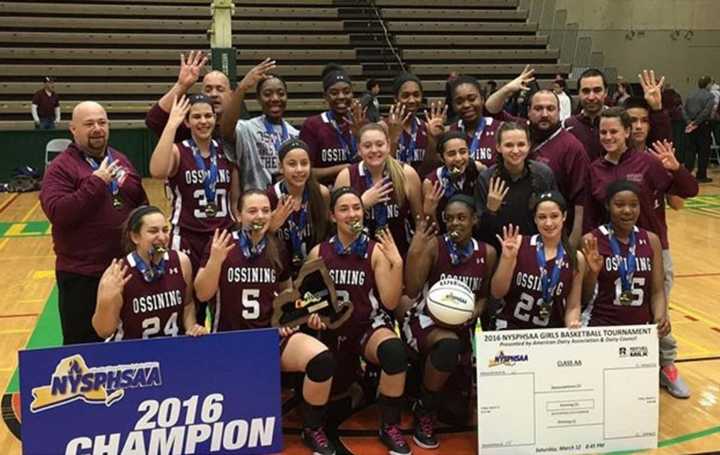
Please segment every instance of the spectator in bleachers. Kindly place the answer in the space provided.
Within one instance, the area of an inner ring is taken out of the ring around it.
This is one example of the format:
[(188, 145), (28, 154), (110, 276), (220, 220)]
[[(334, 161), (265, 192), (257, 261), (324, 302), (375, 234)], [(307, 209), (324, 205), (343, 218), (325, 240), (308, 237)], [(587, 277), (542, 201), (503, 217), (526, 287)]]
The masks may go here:
[(714, 98), (709, 88), (712, 79), (708, 76), (703, 76), (698, 81), (698, 89), (687, 97), (683, 112), (687, 124), (685, 131), (687, 135), (687, 152), (685, 165), (691, 171), (695, 168), (696, 154), (698, 158), (698, 167), (695, 175), (698, 182), (707, 183), (712, 181), (707, 175), (707, 168), (710, 154), (711, 138), (710, 120), (714, 103)]
[(569, 95), (565, 92), (566, 84), (565, 80), (561, 77), (554, 80), (552, 86), (553, 92), (557, 95), (559, 102), (559, 118), (562, 123), (564, 121), (572, 115), (572, 101)]
[[(248, 72), (237, 86), (221, 120), (221, 129), (225, 143), (234, 144), (234, 148), (228, 147), (233, 152), (228, 155), (240, 169), (243, 189), (255, 188), (264, 190), (278, 180), (280, 173), (279, 151), (282, 144), (289, 139), (298, 137), (299, 131), (283, 119), (288, 99), (287, 85), (283, 79), (268, 72), (275, 68), (275, 62), (267, 58)], [(246, 93), (255, 86), (256, 97), (263, 114), (248, 120), (238, 120)]]
[(43, 78), (43, 88), (37, 91), (33, 97), (31, 107), (31, 112), (35, 125), (35, 129), (55, 129), (55, 124), (60, 121), (61, 114), (60, 112), (59, 97), (54, 88), (54, 79), (48, 76)]
[(494, 80), (490, 80), (486, 83), (485, 88), (485, 96), (488, 97), (494, 93), (497, 89), (498, 85), (496, 81)]
[(356, 135), (362, 125), (366, 122), (365, 111), (360, 104), (359, 100), (353, 98), (352, 82), (347, 72), (339, 65), (331, 63), (325, 66), (321, 75), (324, 97), (329, 109), (323, 113), (308, 117), (301, 128), (300, 138), (309, 146), (313, 170), (318, 180), (327, 185), (332, 185), (340, 171), (349, 167), (351, 163), (357, 161), (357, 148)]
[(64, 344), (84, 343), (101, 341), (90, 323), (96, 307), (97, 292), (101, 276), (112, 260), (124, 256), (121, 244), (121, 225), (136, 207), (147, 204), (147, 196), (141, 184), (141, 177), (126, 156), (108, 145), (109, 123), (105, 109), (96, 102), (82, 102), (74, 108), (70, 125), (74, 142), (47, 167), (40, 195), (40, 201), (44, 212), (52, 224), (52, 234), (55, 254), (59, 312)]
[(379, 81), (375, 79), (369, 79), (366, 84), (367, 92), (362, 95), (360, 102), (363, 107), (367, 109), (367, 119), (371, 122), (377, 122), (381, 119), (379, 102), (377, 98), (381, 90), (381, 86)]

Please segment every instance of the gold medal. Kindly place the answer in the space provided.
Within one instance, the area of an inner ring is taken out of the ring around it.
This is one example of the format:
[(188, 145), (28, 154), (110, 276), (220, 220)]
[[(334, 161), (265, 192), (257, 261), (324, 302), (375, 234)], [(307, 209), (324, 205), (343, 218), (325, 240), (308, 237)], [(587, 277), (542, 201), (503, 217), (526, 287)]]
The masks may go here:
[(460, 233), (456, 231), (450, 231), (448, 234), (449, 238), (454, 241), (456, 241), (459, 239), (460, 235)]
[(353, 233), (354, 234), (358, 234), (362, 232), (363, 230), (363, 226), (361, 222), (359, 221), (354, 221), (350, 223), (350, 227)]
[(205, 208), (205, 214), (209, 217), (215, 217), (218, 211), (218, 208), (216, 204), (212, 203), (208, 203)]
[(624, 291), (622, 291), (619, 297), (619, 300), (621, 304), (627, 306), (631, 304), (633, 300), (634, 295), (633, 297), (632, 291), (628, 290)]
[(456, 181), (460, 179), (462, 175), (462, 172), (460, 168), (455, 168), (450, 169), (450, 176), (451, 180)]
[(119, 195), (114, 195), (112, 199), (112, 204), (114, 208), (118, 209), (122, 208), (123, 204), (123, 202)]
[(253, 222), (251, 225), (251, 230), (254, 231), (258, 231), (262, 230), (265, 225), (265, 223), (260, 221), (256, 221), (258, 222)]

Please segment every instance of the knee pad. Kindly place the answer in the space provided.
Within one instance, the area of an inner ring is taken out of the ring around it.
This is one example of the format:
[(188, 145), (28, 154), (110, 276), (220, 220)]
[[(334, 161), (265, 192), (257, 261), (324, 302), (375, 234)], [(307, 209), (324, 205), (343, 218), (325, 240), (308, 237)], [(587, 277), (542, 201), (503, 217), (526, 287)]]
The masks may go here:
[(407, 365), (408, 361), (404, 343), (398, 338), (391, 338), (380, 343), (377, 350), (377, 354), (382, 371), (389, 375), (393, 375), (405, 372), (407, 369)]
[(334, 357), (329, 350), (325, 350), (314, 357), (307, 363), (305, 371), (307, 378), (314, 382), (324, 382), (333, 377), (336, 365)]
[(460, 340), (455, 338), (444, 338), (434, 344), (429, 355), (429, 359), (433, 367), (439, 371), (445, 373), (450, 373), (454, 371), (458, 363), (460, 353), (462, 352), (462, 344)]

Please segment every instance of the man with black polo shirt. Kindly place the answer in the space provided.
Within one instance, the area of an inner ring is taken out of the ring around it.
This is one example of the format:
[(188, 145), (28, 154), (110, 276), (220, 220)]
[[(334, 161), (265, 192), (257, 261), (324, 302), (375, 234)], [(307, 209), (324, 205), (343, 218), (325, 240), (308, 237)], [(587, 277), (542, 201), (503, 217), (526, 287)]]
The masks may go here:
[(148, 202), (140, 176), (126, 156), (108, 145), (109, 123), (105, 109), (96, 102), (82, 102), (74, 108), (70, 125), (73, 141), (47, 168), (40, 193), (41, 207), (52, 224), (53, 245), (56, 256), (56, 275), (58, 291), (58, 304), (64, 345), (101, 341), (90, 323), (96, 307), (97, 290), (100, 278), (113, 259), (122, 257), (121, 226), (133, 209)]
[(54, 79), (51, 77), (44, 77), (43, 80), (44, 85), (42, 89), (37, 91), (33, 97), (31, 107), (31, 112), (35, 125), (36, 129), (54, 129), (56, 123), (60, 121), (60, 112), (59, 97), (54, 90)]
[[(561, 127), (559, 116), (559, 99), (552, 90), (540, 90), (530, 94), (528, 115), (532, 145), (531, 158), (544, 163), (552, 170), (559, 190), (568, 202), (569, 209), (565, 225), (572, 245), (579, 246), (583, 227), (583, 213), (587, 195), (587, 183), (589, 179), (589, 161), (583, 145), (571, 134)], [(519, 78), (505, 85), (488, 98), (485, 104), (485, 110), (491, 114), (499, 113), (506, 100), (519, 90), (521, 86)]]
[(707, 175), (707, 170), (710, 152), (711, 140), (711, 130), (710, 121), (715, 103), (714, 97), (710, 91), (709, 86), (712, 80), (709, 76), (703, 76), (698, 81), (698, 89), (687, 97), (683, 110), (683, 114), (687, 124), (685, 131), (687, 135), (685, 162), (686, 167), (691, 171), (695, 168), (696, 154), (698, 163), (696, 177), (699, 183), (707, 183), (712, 181)]

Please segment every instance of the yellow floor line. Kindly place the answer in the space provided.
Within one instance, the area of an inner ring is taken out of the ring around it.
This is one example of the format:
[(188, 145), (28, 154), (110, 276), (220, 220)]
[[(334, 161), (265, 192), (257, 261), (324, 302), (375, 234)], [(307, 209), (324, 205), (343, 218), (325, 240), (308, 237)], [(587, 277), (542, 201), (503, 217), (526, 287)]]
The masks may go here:
[(33, 206), (23, 217), (20, 221), (20, 222), (24, 222), (28, 221), (28, 220), (33, 213), (40, 205), (40, 201), (38, 200)]
[(681, 344), (686, 346), (690, 346), (695, 348), (696, 352), (700, 352), (702, 354), (706, 355), (712, 353), (713, 351), (708, 349), (681, 336), (675, 333), (673, 333), (674, 338), (677, 340), (679, 345)]
[[(672, 310), (678, 311), (685, 314), (695, 318), (713, 327), (720, 325), (720, 321), (710, 319), (703, 315), (707, 314), (699, 310), (691, 310), (681, 305), (675, 303), (671, 303), (670, 308)], [(698, 313), (704, 314), (702, 315)]]
[(0, 252), (5, 247), (8, 242), (9, 242), (10, 238), (6, 238), (1, 240), (0, 241)]
[(0, 335), (20, 334), (32, 332), (32, 329), (15, 329), (17, 330), (12, 330), (0, 331)]

